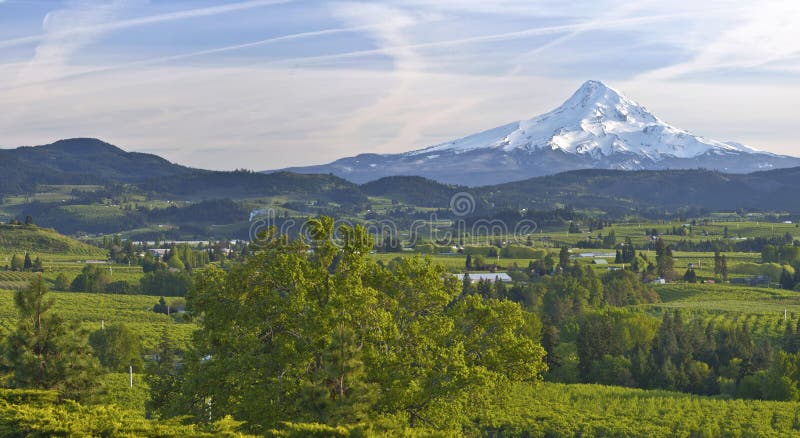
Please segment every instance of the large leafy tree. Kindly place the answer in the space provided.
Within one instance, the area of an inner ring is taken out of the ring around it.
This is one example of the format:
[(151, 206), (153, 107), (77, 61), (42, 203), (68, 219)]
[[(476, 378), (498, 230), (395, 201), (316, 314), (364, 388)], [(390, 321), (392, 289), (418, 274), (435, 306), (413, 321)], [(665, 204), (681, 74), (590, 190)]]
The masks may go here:
[(181, 396), (173, 398), (189, 413), (206, 420), (230, 415), (248, 422), (253, 431), (264, 431), (285, 420), (337, 424), (360, 422), (376, 416), (391, 417), (408, 425), (436, 427), (464, 425), (476, 406), (493, 401), (499, 387), (514, 381), (537, 381), (544, 369), (544, 351), (537, 340), (542, 326), (516, 303), (463, 294), (457, 280), (429, 260), (417, 258), (396, 259), (385, 266), (368, 258), (373, 239), (362, 226), (334, 228), (333, 220), (325, 217), (308, 221), (309, 238), (290, 241), (285, 237), (270, 233), (245, 263), (226, 272), (210, 268), (198, 277), (188, 303), (201, 325), (185, 364), (185, 381)]
[(86, 340), (86, 332), (79, 327), (78, 323), (69, 324), (56, 314), (50, 312), (54, 302), (48, 295), (48, 290), (41, 276), (37, 276), (27, 287), (15, 292), (14, 301), (18, 314), (18, 320), (16, 330), (7, 337), (5, 349), (5, 358), (12, 371), (11, 382), (12, 386), (19, 388), (57, 389), (65, 398), (80, 398), (92, 392), (98, 364)]
[(89, 340), (90, 344), (94, 350), (101, 364), (110, 370), (118, 372), (126, 372), (131, 366), (135, 372), (141, 372), (144, 365), (142, 358), (142, 351), (141, 342), (138, 336), (125, 325), (120, 324), (111, 326), (96, 331), (90, 335)]

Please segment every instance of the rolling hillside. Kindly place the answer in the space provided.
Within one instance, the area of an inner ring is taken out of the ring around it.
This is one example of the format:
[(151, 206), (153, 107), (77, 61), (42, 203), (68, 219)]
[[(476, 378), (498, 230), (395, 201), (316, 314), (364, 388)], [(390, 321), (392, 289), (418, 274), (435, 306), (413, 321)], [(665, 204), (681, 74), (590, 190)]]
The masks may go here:
[(52, 229), (39, 227), (34, 225), (0, 225), (0, 252), (5, 254), (29, 252), (35, 253), (80, 255), (89, 258), (104, 258), (108, 255), (101, 249), (63, 235)]

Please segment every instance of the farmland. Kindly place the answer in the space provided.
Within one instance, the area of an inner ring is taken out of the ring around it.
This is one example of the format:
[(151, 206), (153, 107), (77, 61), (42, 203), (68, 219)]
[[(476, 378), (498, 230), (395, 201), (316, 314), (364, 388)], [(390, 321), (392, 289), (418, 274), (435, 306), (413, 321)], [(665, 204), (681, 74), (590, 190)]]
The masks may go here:
[[(657, 326), (659, 321), (679, 310), (687, 325), (713, 326), (716, 334), (743, 328), (755, 341), (779, 350), (785, 343), (787, 329), (790, 333), (800, 320), (800, 294), (777, 288), (777, 277), (760, 287), (735, 286), (723, 281), (715, 270), (715, 252), (676, 250), (672, 252), (677, 279), (667, 284), (651, 286), (659, 298), (654, 302), (637, 302), (614, 309), (606, 306), (570, 315), (571, 309), (555, 327), (560, 333), (560, 344), (551, 347), (556, 363), (541, 383), (516, 382), (503, 411), (476, 409), (474, 421), (480, 421), (484, 431), (501, 430), (508, 436), (571, 436), (575, 434), (665, 436), (677, 434), (696, 435), (708, 429), (715, 434), (737, 435), (747, 428), (765, 433), (795, 434), (797, 406), (795, 402), (742, 401), (743, 393), (730, 378), (721, 375), (713, 397), (691, 395), (684, 392), (583, 384), (579, 382), (613, 382), (581, 374), (582, 365), (580, 339), (585, 318), (593, 312), (626, 312), (627, 318), (644, 318), (642, 324)], [(112, 262), (109, 250), (94, 245), (122, 245), (118, 235), (96, 236), (86, 241), (64, 236), (53, 230), (29, 225), (14, 225), (0, 229), (0, 256), (8, 261), (14, 255), (27, 254), (33, 259), (41, 259), (43, 272), (0, 270), (0, 332), (7, 335), (16, 327), (17, 315), (13, 301), (14, 291), (24, 288), (40, 275), (50, 287), (56, 313), (91, 332), (124, 324), (139, 340), (146, 362), (157, 349), (164, 333), (177, 350), (180, 364), (193, 343), (192, 333), (203, 327), (202, 322), (183, 313), (166, 314), (153, 312), (160, 295), (93, 293), (55, 290), (57, 277), (64, 275), (70, 281), (80, 275), (87, 263), (111, 281), (138, 286), (145, 273), (140, 247), (129, 263)], [(723, 239), (727, 226), (730, 241), (792, 233), (795, 225), (754, 222), (702, 222), (690, 228), (679, 222), (606, 225), (601, 231), (575, 233), (566, 228), (540, 230), (529, 236), (464, 236), (463, 241), (435, 242), (422, 239), (403, 250), (384, 252), (379, 245), (367, 258), (388, 267), (393, 260), (420, 257), (442, 267), (448, 273), (481, 272), (477, 265), (467, 269), (467, 258), (512, 275), (514, 281), (496, 291), (513, 290), (516, 296), (530, 297), (530, 310), (548, 323), (548, 275), (543, 278), (532, 275), (529, 267), (548, 258), (560, 268), (553, 271), (553, 281), (590, 268), (603, 282), (613, 279), (613, 269), (629, 271), (631, 266), (606, 255), (607, 264), (595, 264), (595, 257), (580, 257), (589, 253), (615, 254), (619, 246), (589, 249), (577, 247), (589, 237), (600, 238), (613, 230), (617, 244), (630, 237), (639, 254), (654, 264), (659, 258), (652, 235), (653, 227), (665, 243)], [(128, 388), (128, 375), (109, 370), (101, 375), (99, 401), (117, 407), (128, 420), (145, 417), (145, 402), (150, 395), (143, 372), (134, 373), (134, 388)], [(768, 270), (773, 278), (780, 274), (782, 264), (763, 265), (760, 252), (724, 252), (730, 278), (749, 277)], [(701, 279), (714, 279), (716, 284), (685, 283), (679, 277), (690, 263)], [(562, 244), (569, 248), (569, 263), (561, 267)], [(242, 263), (238, 250), (230, 255), (230, 263)], [(699, 409), (707, 414), (697, 419), (686, 413)], [(572, 293), (581, 288), (573, 285), (559, 293)], [(448, 221), (437, 221), (435, 226), (446, 230)], [(199, 275), (206, 269), (199, 265), (191, 274)], [(21, 405), (14, 408), (22, 412), (32, 407)], [(574, 309), (595, 306), (588, 301)], [(682, 237), (671, 233), (684, 229)], [(88, 209), (87, 215), (100, 217)], [(636, 386), (629, 379), (624, 385)]]

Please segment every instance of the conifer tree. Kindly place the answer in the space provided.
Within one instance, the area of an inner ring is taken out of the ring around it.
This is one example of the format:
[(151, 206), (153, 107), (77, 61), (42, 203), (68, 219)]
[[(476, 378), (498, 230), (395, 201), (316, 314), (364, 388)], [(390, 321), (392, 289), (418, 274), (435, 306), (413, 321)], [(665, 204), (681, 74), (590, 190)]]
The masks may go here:
[(77, 399), (87, 396), (92, 390), (97, 372), (98, 364), (86, 340), (86, 333), (77, 323), (67, 324), (59, 315), (50, 312), (55, 300), (48, 298), (48, 290), (41, 276), (37, 276), (27, 287), (15, 292), (14, 301), (19, 316), (15, 331), (6, 338), (5, 357), (12, 371), (10, 382), (14, 388), (56, 389), (63, 397)]

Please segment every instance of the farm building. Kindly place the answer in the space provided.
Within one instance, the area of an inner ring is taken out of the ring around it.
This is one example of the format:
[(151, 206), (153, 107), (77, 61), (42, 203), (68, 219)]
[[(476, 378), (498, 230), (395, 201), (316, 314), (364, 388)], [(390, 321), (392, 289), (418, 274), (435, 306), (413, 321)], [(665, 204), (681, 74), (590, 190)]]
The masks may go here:
[[(487, 280), (491, 282), (500, 281), (505, 283), (512, 281), (511, 277), (506, 273), (470, 273), (469, 276), (471, 283), (474, 283), (481, 280)], [(455, 274), (459, 281), (463, 281), (465, 274)]]
[(152, 248), (153, 249), (148, 249), (148, 250), (153, 256), (162, 257), (169, 251), (168, 249), (164, 249)]
[(614, 253), (599, 253), (589, 252), (587, 253), (581, 253), (572, 257), (576, 258), (615, 258), (616, 254)]

